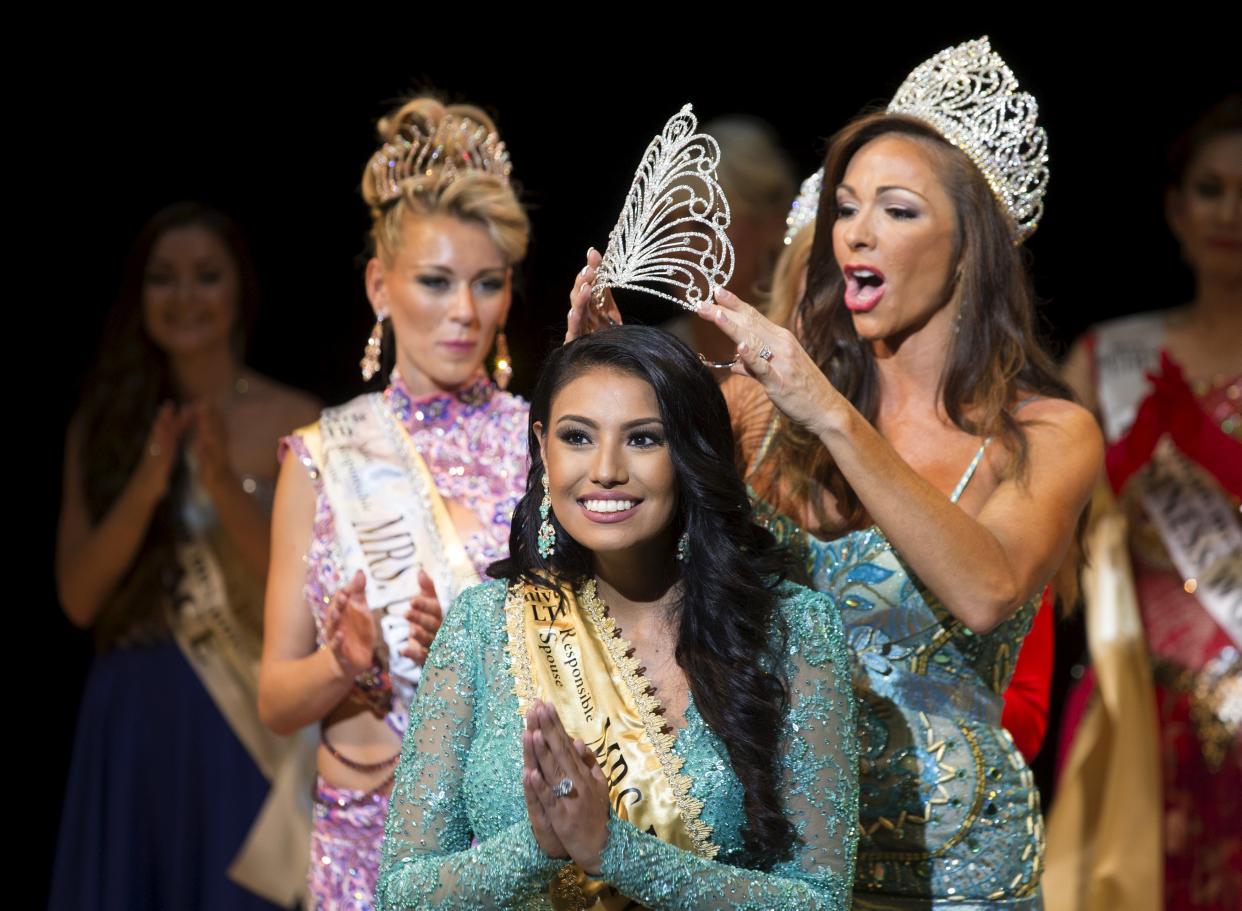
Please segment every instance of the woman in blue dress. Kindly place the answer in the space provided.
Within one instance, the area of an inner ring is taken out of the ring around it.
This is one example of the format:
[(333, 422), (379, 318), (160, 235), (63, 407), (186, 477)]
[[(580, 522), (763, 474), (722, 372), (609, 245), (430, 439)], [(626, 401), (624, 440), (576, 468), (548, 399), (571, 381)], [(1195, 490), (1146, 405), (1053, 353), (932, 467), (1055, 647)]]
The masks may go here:
[[(1103, 443), (1092, 416), (1074, 403), (1035, 339), (1032, 296), (1019, 245), (1038, 223), (1047, 176), (1044, 134), (1035, 124), (1035, 100), (1020, 91), (1010, 70), (983, 39), (948, 49), (915, 69), (885, 112), (862, 116), (835, 135), (827, 154), (806, 292), (788, 332), (727, 291), (701, 310), (737, 342), (739, 359), (725, 390), (748, 484), (777, 536), (801, 547), (814, 587), (833, 596), (846, 624), (860, 705), (860, 837), (854, 889), (855, 908), (937, 908), (1039, 908), (1043, 820), (1029, 769), (1000, 724), (1001, 698), (1045, 585), (1062, 563), (1100, 467)], [(598, 260), (593, 256), (572, 297), (571, 331), (594, 320), (590, 287)]]

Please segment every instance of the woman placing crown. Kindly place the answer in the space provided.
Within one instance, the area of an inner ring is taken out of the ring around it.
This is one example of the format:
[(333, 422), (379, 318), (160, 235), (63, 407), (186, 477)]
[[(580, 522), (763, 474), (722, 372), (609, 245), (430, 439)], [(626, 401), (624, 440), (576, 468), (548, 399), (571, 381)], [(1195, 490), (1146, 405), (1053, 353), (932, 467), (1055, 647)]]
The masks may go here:
[[(1055, 595), (1050, 585), (1045, 591), (1031, 628), (1025, 639), (1004, 695), (1002, 723), (1029, 764), (1041, 750), (1047, 728), (1050, 704), (1054, 651), (1054, 625)], [(822, 168), (805, 180), (786, 220), (785, 246), (776, 263), (765, 314), (774, 324), (798, 331), (791, 318), (799, 301), (805, 296), (808, 266), (823, 177)]]
[[(416, 97), (379, 123), (382, 144), (363, 174), (363, 194), (372, 211), (374, 254), (366, 267), (366, 289), (377, 319), (361, 365), (364, 379), (378, 373), (384, 349), (396, 352), (387, 388), (324, 411), (318, 422), (286, 438), (277, 488), (259, 711), (275, 731), (292, 731), (314, 722), (321, 725), (309, 887), (318, 908), (371, 908), (386, 806), (411, 698), (444, 603), (478, 580), (481, 569), (507, 553), (510, 515), (524, 489), (526, 403), (503, 391), (511, 372), (503, 331), (511, 299), (512, 271), (527, 250), (528, 220), (511, 184), (508, 154), (486, 115), (472, 107)], [(495, 384), (485, 375), (482, 364), (495, 343)]]
[[(1103, 445), (1091, 414), (1075, 405), (1034, 338), (1032, 295), (1017, 245), (1038, 222), (1047, 175), (1044, 134), (1035, 124), (1036, 105), (984, 39), (944, 51), (914, 70), (886, 112), (863, 116), (835, 135), (827, 155), (806, 293), (795, 314), (797, 337), (725, 291), (700, 310), (737, 342), (739, 357), (726, 391), (749, 482), (774, 531), (807, 547), (815, 587), (835, 596), (858, 667), (854, 683), (860, 702), (860, 837), (854, 896), (855, 908), (1038, 907), (1043, 832), (1037, 793), (1027, 766), (1000, 724), (1001, 697), (1045, 584), (1063, 560), (1100, 465)], [(596, 320), (591, 286), (602, 264), (593, 256), (571, 298), (570, 335)]]

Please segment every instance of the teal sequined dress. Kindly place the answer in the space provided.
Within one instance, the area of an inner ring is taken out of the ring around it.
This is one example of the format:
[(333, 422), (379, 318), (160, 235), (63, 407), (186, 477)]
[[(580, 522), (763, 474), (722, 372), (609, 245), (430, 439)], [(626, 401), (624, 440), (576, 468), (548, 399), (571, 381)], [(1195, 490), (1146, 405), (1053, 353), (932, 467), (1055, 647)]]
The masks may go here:
[[(986, 635), (973, 634), (920, 583), (876, 526), (823, 541), (798, 529), (792, 520), (758, 501), (757, 512), (778, 537), (802, 552), (813, 587), (832, 596), (841, 610), (852, 655), (859, 714), (860, 770), (860, 831), (854, 894), (857, 909), (1038, 909), (1044, 832), (1038, 794), (1028, 767), (1001, 723), (1002, 697), (1040, 601), (1038, 595)], [(986, 448), (984, 442), (951, 497), (955, 503), (970, 480)]]
[[(523, 799), (521, 740), (522, 725), (506, 650), (505, 582), (498, 580), (468, 589), (454, 603), (428, 657), (414, 705), (391, 798), (375, 904), (382, 909), (551, 908), (546, 886), (566, 861), (546, 857), (534, 840)], [(622, 893), (649, 909), (848, 909), (856, 840), (857, 798), (855, 723), (848, 654), (839, 615), (827, 597), (798, 586), (782, 585), (780, 610), (788, 629), (783, 668), (790, 686), (790, 709), (784, 721), (783, 769), (785, 809), (801, 838), (791, 858), (764, 872), (748, 869), (740, 832), (744, 819), (742, 789), (729, 764), (725, 746), (690, 703), (674, 749), (685, 761), (682, 771), (693, 779), (692, 795), (706, 802), (700, 818), (711, 825), (719, 853), (713, 861), (665, 843), (612, 816), (601, 876)]]

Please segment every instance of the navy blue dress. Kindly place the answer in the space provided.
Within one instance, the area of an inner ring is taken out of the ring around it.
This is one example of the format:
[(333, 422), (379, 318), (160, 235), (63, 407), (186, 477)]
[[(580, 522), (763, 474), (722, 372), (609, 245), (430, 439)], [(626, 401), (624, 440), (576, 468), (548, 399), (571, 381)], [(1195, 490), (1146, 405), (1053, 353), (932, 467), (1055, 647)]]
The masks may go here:
[(86, 682), (63, 809), (49, 905), (53, 911), (144, 911), (158, 909), (273, 909), (277, 907), (230, 881), (226, 872), (242, 844), (267, 794), (269, 784), (230, 728), (174, 640), (149, 646), (118, 648), (97, 657)]

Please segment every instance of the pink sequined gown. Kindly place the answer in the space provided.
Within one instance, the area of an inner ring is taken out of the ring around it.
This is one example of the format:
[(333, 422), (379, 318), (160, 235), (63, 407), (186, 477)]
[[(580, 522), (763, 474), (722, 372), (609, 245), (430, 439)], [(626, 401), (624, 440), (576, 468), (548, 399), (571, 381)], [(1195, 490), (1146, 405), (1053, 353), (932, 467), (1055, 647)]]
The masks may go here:
[[(463, 538), (464, 547), (482, 578), (489, 563), (507, 556), (511, 515), (524, 490), (528, 466), (527, 443), (528, 403), (498, 389), (481, 376), (456, 393), (413, 397), (395, 371), (391, 383), (382, 394), (387, 404), (401, 420), (434, 478), (440, 495), (474, 511), (483, 529)], [(315, 797), (309, 887), (314, 908), (323, 911), (360, 911), (371, 909), (388, 801), (387, 785), (373, 793), (333, 787), (319, 778)], [(314, 530), (306, 555), (307, 571), (304, 593), (307, 607), (315, 616), (317, 629), (322, 630), (325, 598), (335, 592), (342, 582), (342, 569), (331, 558), (335, 530), (332, 512), (319, 472), (302, 440), (295, 434), (282, 440), (281, 457), (291, 451), (308, 470), (316, 491)], [(408, 720), (408, 705), (395, 703), (385, 721), (394, 732), (403, 736)]]

